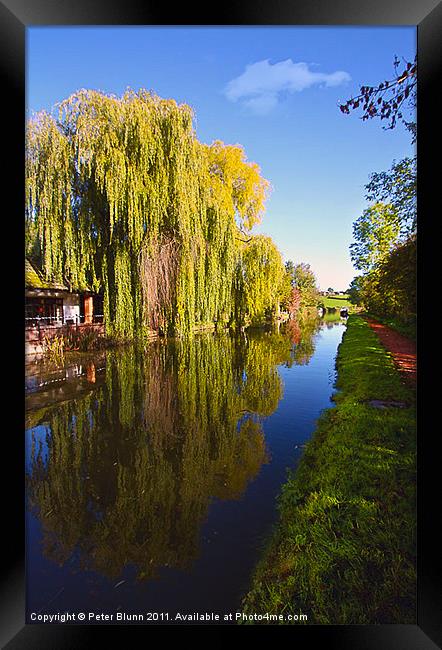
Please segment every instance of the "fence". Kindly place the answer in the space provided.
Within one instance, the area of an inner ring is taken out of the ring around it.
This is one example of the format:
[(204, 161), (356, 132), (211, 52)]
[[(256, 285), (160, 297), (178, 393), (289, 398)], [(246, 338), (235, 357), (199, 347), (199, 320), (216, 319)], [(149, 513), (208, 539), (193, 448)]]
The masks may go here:
[(46, 326), (59, 327), (66, 325), (73, 325), (92, 324), (103, 323), (104, 319), (103, 315), (94, 315), (91, 317), (93, 322), (85, 322), (86, 317), (84, 315), (75, 317), (75, 319), (65, 319), (61, 316), (39, 316), (25, 317), (25, 328)]
[[(62, 320), (55, 317), (45, 317), (27, 318), (26, 321), (35, 321), (26, 325), (25, 330), (25, 354), (41, 354), (44, 350), (43, 344), (44, 340), (53, 338), (63, 333), (68, 333), (73, 330), (78, 331), (87, 331), (94, 330), (102, 337), (105, 333), (105, 328), (102, 316), (96, 315), (96, 319), (101, 319), (101, 321), (89, 323), (81, 322), (74, 323), (67, 321), (63, 324)], [(46, 324), (52, 320), (54, 324)]]

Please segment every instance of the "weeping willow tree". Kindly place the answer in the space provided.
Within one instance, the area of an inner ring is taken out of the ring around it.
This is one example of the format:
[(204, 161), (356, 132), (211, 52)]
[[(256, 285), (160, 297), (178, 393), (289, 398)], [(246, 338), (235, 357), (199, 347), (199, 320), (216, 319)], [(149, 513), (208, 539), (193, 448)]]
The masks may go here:
[(236, 321), (242, 323), (249, 319), (252, 323), (259, 322), (266, 313), (275, 311), (279, 304), (285, 270), (280, 252), (270, 237), (263, 235), (257, 235), (252, 237), (242, 245), (238, 258), (235, 287), (236, 291)]
[(26, 251), (41, 267), (47, 280), (66, 281), (75, 290), (87, 288), (104, 293), (104, 310), (108, 333), (129, 338), (145, 327), (170, 333), (188, 333), (197, 322), (230, 321), (238, 311), (234, 306), (238, 295), (235, 286), (239, 255), (243, 255), (244, 237), (262, 217), (269, 184), (261, 175), (258, 165), (247, 160), (243, 147), (226, 145), (219, 140), (208, 146), (197, 141), (193, 125), (193, 113), (189, 106), (160, 98), (144, 90), (126, 92), (121, 98), (92, 90), (80, 90), (58, 105), (58, 115), (42, 112), (35, 115), (27, 124), (26, 171)]

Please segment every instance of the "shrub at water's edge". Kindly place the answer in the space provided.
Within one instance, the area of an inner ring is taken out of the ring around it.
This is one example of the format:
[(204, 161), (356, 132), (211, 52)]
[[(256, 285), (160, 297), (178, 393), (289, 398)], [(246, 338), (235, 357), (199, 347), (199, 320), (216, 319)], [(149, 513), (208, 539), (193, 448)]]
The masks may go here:
[[(253, 578), (251, 589), (244, 599), (243, 610), (249, 613), (289, 614), (302, 612), (308, 616), (307, 624), (330, 624), (414, 623), (416, 614), (415, 525), (415, 419), (413, 391), (404, 386), (391, 358), (362, 318), (351, 315), (337, 357), (337, 392), (334, 398), (336, 406), (323, 412), (311, 441), (307, 445), (299, 466), (284, 486), (279, 499), (279, 522)], [(374, 399), (399, 402), (401, 406), (372, 407), (369, 402)]]

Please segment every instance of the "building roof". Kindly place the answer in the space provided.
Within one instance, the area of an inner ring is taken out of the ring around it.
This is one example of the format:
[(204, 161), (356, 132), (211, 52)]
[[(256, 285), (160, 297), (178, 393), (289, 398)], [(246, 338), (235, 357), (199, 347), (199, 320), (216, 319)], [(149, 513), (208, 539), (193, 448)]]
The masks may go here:
[(43, 289), (57, 291), (68, 291), (69, 288), (61, 283), (49, 282), (43, 279), (41, 275), (32, 264), (28, 259), (25, 259), (25, 284), (26, 288), (35, 289)]

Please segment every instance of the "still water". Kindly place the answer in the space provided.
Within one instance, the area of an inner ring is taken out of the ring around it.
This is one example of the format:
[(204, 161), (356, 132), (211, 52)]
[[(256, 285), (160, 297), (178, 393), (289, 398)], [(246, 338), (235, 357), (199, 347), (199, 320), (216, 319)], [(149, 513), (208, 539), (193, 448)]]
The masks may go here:
[(27, 372), (27, 443), (26, 466), (27, 490), (27, 621), (31, 613), (88, 612), (126, 613), (167, 612), (172, 620), (176, 613), (210, 612), (222, 614), (239, 611), (254, 568), (277, 517), (276, 498), (289, 469), (295, 468), (322, 409), (330, 407), (335, 377), (335, 357), (345, 326), (341, 321), (326, 323), (316, 320), (294, 325), (284, 332), (248, 332), (240, 337), (208, 334), (185, 343), (177, 341), (150, 343), (146, 348), (126, 347), (91, 356), (62, 370)]

